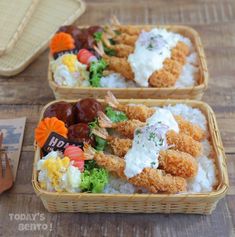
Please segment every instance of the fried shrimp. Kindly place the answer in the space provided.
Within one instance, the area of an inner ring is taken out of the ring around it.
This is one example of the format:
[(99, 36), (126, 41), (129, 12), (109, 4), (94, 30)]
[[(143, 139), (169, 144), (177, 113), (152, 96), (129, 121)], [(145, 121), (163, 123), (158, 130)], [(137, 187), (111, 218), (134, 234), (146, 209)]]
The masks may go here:
[[(160, 151), (159, 162), (160, 167), (168, 173), (181, 177), (186, 178), (194, 177), (196, 175), (198, 166), (196, 161), (190, 154), (176, 150), (167, 150), (163, 151), (164, 150)], [(109, 135), (105, 129), (101, 128), (97, 128), (92, 131), (92, 133), (104, 139), (108, 142), (111, 147), (113, 151), (113, 154), (121, 158), (123, 158), (131, 147), (132, 147), (132, 140), (130, 139), (124, 139), (116, 137), (110, 136)]]
[(122, 33), (118, 35), (115, 35), (113, 38), (114, 41), (118, 43), (127, 45), (131, 46), (135, 46), (135, 43), (138, 38), (138, 35), (131, 35), (124, 33)]
[(148, 106), (142, 105), (126, 105), (120, 104), (113, 94), (109, 91), (108, 91), (106, 96), (105, 97), (105, 102), (112, 107), (117, 109), (123, 112), (127, 115), (129, 119), (134, 119), (139, 120), (143, 122), (145, 122), (147, 118), (151, 117), (155, 111), (155, 109), (147, 107)]
[(112, 136), (110, 136), (106, 130), (107, 129), (101, 128), (96, 128), (92, 130), (92, 133), (106, 140), (111, 147), (114, 155), (116, 155), (120, 157), (124, 157), (130, 148), (131, 148), (132, 144), (132, 140), (127, 138), (120, 138)]
[(118, 57), (122, 57), (120, 58), (125, 57), (126, 59), (129, 55), (130, 54), (134, 52), (134, 48), (133, 46), (122, 44), (124, 43), (112, 45), (106, 37), (107, 36), (102, 36), (102, 40), (105, 45), (109, 48), (115, 50), (117, 58)]
[(168, 87), (174, 86), (180, 75), (181, 74), (183, 65), (186, 63), (186, 57), (189, 53), (189, 47), (181, 41), (177, 43), (177, 44), (172, 50), (172, 54), (170, 60), (168, 57), (165, 61), (164, 59), (163, 68), (160, 70), (156, 71), (150, 76), (149, 81), (150, 85), (157, 88)]
[(186, 56), (188, 56), (190, 52), (189, 46), (184, 43), (185, 42), (179, 41), (176, 46), (175, 49), (179, 50), (180, 51)]
[(171, 73), (175, 78), (179, 78), (180, 75), (182, 70), (182, 65), (177, 61), (172, 59), (166, 58), (168, 59), (164, 60), (164, 67), (166, 70), (167, 71)]
[(97, 43), (99, 48), (98, 49), (95, 45), (94, 48), (101, 57), (105, 60), (108, 65), (108, 69), (113, 71), (122, 75), (127, 79), (130, 80), (134, 80), (134, 74), (129, 63), (128, 62), (126, 58), (121, 58), (113, 56), (109, 56), (105, 54), (103, 48), (102, 44)]
[(168, 70), (160, 69), (162, 70), (155, 71), (149, 78), (149, 84), (153, 87), (160, 88), (165, 87), (169, 87), (174, 86), (177, 79), (174, 75), (167, 71)]
[(198, 166), (197, 162), (190, 154), (183, 152), (172, 150), (166, 150), (160, 152), (159, 161), (159, 166), (167, 172), (165, 173), (169, 173), (173, 175), (185, 178), (190, 178), (196, 176), (198, 170)]
[(114, 123), (102, 112), (100, 111), (98, 111), (98, 120), (100, 127), (107, 128), (113, 128), (115, 129), (124, 136), (128, 138), (133, 139), (135, 130), (136, 128), (141, 127), (145, 125), (146, 124), (138, 120), (130, 120)]
[[(148, 106), (142, 105), (135, 105), (135, 106), (124, 104), (120, 104), (113, 94), (109, 91), (108, 91), (106, 96), (105, 97), (105, 102), (110, 106), (125, 113), (129, 119), (135, 119), (144, 122), (150, 117), (153, 115), (156, 110), (157, 109), (146, 107)], [(194, 140), (199, 141), (203, 140), (206, 136), (206, 133), (197, 125), (193, 124), (190, 122), (184, 119), (182, 116), (178, 115), (174, 115), (174, 117), (177, 122), (179, 126), (181, 134), (182, 133), (184, 133), (192, 137)]]
[(176, 133), (175, 131), (171, 130), (169, 131), (168, 131), (166, 135), (167, 137), (167, 142), (168, 144), (173, 146), (174, 150), (177, 150), (188, 153), (194, 157), (198, 157), (202, 152), (202, 144), (199, 142), (195, 140), (190, 136), (187, 135), (183, 133)]
[(171, 59), (178, 61), (181, 65), (184, 65), (186, 62), (186, 56), (180, 49), (174, 48), (171, 50)]
[[(192, 137), (185, 134), (181, 132), (179, 133), (174, 132), (176, 131), (171, 130), (166, 133), (167, 141), (168, 145), (170, 145), (176, 150), (177, 150), (188, 153), (194, 157), (198, 157), (202, 152), (202, 147), (201, 143), (193, 139)], [(115, 123), (114, 123), (102, 112), (98, 112), (98, 117), (99, 125), (104, 128), (112, 128), (116, 129), (119, 133), (128, 138), (133, 139), (135, 131), (137, 128), (145, 126), (146, 124), (137, 120), (129, 120), (121, 122)]]
[(195, 140), (197, 141), (201, 141), (206, 138), (206, 132), (197, 125), (190, 122), (186, 120), (181, 116), (177, 115), (174, 116), (179, 126), (181, 132), (182, 132), (190, 136)]
[(146, 188), (149, 192), (154, 193), (160, 192), (175, 193), (181, 192), (186, 190), (186, 181), (184, 178), (167, 174), (161, 170), (150, 168), (146, 168), (139, 174), (133, 177), (128, 179), (124, 173), (125, 167), (125, 160), (113, 155), (107, 155), (102, 152), (96, 152), (92, 147), (85, 143), (84, 148), (84, 154), (87, 159), (94, 159), (98, 165), (106, 169), (110, 172), (115, 172), (119, 177), (124, 178), (137, 187), (141, 187)]
[(118, 34), (110, 27), (112, 26), (107, 26), (106, 29), (106, 36), (108, 36), (108, 38), (113, 40), (117, 43), (122, 44), (129, 45), (134, 47), (135, 45), (135, 43), (139, 36), (137, 35), (130, 35), (126, 33), (123, 33), (119, 32)]

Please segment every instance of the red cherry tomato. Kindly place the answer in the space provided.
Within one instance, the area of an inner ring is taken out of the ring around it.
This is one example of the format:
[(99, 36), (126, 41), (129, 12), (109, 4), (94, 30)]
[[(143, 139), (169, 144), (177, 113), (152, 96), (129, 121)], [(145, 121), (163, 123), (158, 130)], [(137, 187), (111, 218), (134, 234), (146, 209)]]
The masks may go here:
[(85, 49), (81, 49), (81, 51), (80, 49), (77, 55), (78, 61), (82, 63), (83, 64), (89, 65), (91, 61), (97, 60), (96, 59), (96, 58), (89, 50)]

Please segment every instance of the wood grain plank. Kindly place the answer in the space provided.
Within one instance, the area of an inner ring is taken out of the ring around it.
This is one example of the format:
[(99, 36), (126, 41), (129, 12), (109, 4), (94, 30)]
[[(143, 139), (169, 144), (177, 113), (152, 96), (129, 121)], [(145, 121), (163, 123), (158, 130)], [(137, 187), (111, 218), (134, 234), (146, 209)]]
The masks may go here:
[(4, 217), (0, 214), (0, 225), (2, 230), (3, 236), (73, 236), (128, 236), (157, 236), (161, 237), (170, 236), (178, 237), (201, 236), (213, 237), (217, 236), (230, 237), (232, 236), (233, 225), (230, 211), (227, 205), (226, 199), (221, 200), (218, 204), (217, 209), (210, 216), (196, 215), (172, 214), (173, 215), (159, 214), (108, 214), (102, 213), (91, 214), (79, 213), (75, 214), (69, 213), (57, 214), (53, 214), (46, 212), (39, 199), (39, 198), (34, 195), (27, 195), (21, 194), (15, 195), (5, 194), (0, 196), (0, 203), (2, 204), (0, 207), (0, 213), (14, 214), (34, 214), (38, 213), (44, 216), (44, 220), (42, 221), (37, 217), (35, 222), (40, 223), (52, 224), (52, 232), (44, 231), (19, 231), (18, 228), (20, 223), (36, 223), (33, 221), (11, 220), (9, 215)]

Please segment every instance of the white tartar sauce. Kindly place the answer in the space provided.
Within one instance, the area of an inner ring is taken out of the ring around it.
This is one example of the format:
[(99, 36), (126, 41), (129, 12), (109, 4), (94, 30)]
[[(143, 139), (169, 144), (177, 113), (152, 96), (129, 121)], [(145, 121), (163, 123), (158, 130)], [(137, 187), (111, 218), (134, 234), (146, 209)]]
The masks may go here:
[(135, 48), (134, 53), (129, 55), (128, 60), (130, 64), (135, 76), (135, 80), (140, 86), (147, 87), (149, 86), (148, 80), (152, 73), (159, 70), (163, 67), (163, 63), (166, 58), (170, 58), (171, 54), (171, 49), (176, 46), (176, 45), (180, 39), (180, 35), (175, 33), (166, 31), (165, 29), (160, 29), (156, 28), (148, 32), (142, 32), (137, 40), (135, 44)]
[(125, 166), (125, 175), (129, 178), (131, 178), (138, 174), (142, 172), (143, 169), (149, 167), (153, 168), (157, 168), (159, 164), (158, 160), (159, 152), (162, 150), (167, 150), (168, 146), (166, 138), (166, 134), (169, 130), (173, 130), (179, 133), (179, 128), (177, 123), (172, 114), (169, 110), (158, 108), (154, 114), (147, 120), (146, 126), (136, 129), (135, 132), (132, 146), (131, 148), (124, 157), (126, 165)]

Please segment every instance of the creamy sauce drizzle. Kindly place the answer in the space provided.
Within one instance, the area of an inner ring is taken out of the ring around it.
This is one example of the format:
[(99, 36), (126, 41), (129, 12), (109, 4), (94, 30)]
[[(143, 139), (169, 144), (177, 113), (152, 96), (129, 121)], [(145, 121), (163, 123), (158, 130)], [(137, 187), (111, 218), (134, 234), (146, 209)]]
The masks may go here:
[(128, 60), (135, 75), (135, 81), (141, 86), (147, 87), (149, 85), (148, 82), (149, 77), (151, 76), (153, 72), (159, 70), (163, 67), (163, 63), (165, 59), (171, 57), (171, 48), (175, 47), (180, 38), (180, 35), (172, 32), (169, 32), (164, 29), (159, 29), (155, 28), (149, 32), (142, 32), (139, 37), (135, 44), (135, 48), (134, 53), (129, 55)]
[(159, 152), (162, 150), (167, 150), (168, 146), (166, 138), (166, 133), (170, 130), (175, 130), (178, 134), (179, 130), (178, 125), (173, 116), (171, 112), (165, 109), (158, 108), (154, 114), (146, 121), (147, 125), (141, 128), (137, 128), (135, 131), (132, 147), (127, 153), (124, 158), (126, 163), (125, 170), (125, 175), (129, 178), (133, 177), (138, 174), (142, 172), (143, 169), (148, 167), (157, 168), (159, 164), (158, 160)]

